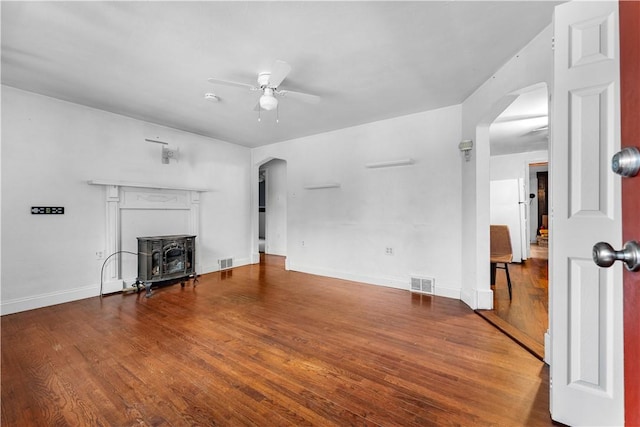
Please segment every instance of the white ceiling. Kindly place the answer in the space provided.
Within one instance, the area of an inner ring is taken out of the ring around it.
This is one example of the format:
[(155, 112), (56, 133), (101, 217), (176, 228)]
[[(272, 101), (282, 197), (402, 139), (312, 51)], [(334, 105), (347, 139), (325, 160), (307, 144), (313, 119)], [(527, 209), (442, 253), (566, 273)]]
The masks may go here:
[[(542, 1), (426, 1), (280, 2), (276, 1), (192, 2), (2, 2), (2, 84), (235, 143), (253, 147), (460, 103), (551, 22), (553, 7), (560, 2)], [(293, 68), (280, 87), (322, 96), (322, 103), (313, 106), (288, 97), (280, 100), (279, 123), (275, 123), (275, 112), (263, 112), (259, 123), (254, 109), (259, 93), (239, 88), (211, 85), (206, 79), (210, 77), (254, 84), (259, 71), (267, 71), (275, 59), (286, 61)], [(219, 103), (204, 100), (205, 92), (213, 92), (220, 97)]]
[(496, 119), (490, 127), (490, 151), (492, 156), (548, 149), (548, 93), (546, 85), (520, 94)]

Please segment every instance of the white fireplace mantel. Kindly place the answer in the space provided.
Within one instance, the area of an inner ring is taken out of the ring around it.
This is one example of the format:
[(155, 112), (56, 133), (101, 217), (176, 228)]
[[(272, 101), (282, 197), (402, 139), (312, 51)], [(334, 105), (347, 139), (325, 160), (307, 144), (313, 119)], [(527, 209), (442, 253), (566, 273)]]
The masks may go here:
[(155, 189), (176, 190), (189, 191), (204, 192), (208, 192), (213, 190), (202, 188), (196, 188), (176, 186), (164, 185), (160, 185), (145, 183), (128, 182), (124, 181), (110, 180), (89, 180), (88, 184), (92, 185), (113, 186), (121, 187), (140, 188)]
[[(90, 180), (87, 184), (105, 187), (106, 222), (105, 227), (105, 257), (122, 251), (122, 226), (121, 219), (124, 211), (135, 211), (142, 212), (151, 210), (182, 211), (188, 216), (188, 233), (198, 236), (200, 224), (200, 193), (212, 191), (208, 189), (172, 186), (109, 180)], [(104, 277), (100, 279), (104, 281), (102, 293), (108, 293), (121, 291), (129, 277), (122, 277), (121, 263), (114, 260), (105, 265)], [(196, 240), (196, 271), (198, 271), (200, 260), (199, 242)]]

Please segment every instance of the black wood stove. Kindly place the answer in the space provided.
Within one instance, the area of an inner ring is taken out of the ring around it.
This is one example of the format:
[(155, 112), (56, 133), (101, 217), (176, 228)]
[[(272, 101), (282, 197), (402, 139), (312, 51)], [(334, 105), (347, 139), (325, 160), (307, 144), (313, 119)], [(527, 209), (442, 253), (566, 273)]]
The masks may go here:
[(135, 286), (139, 289), (143, 284), (146, 289), (146, 296), (151, 296), (151, 286), (155, 284), (167, 284), (180, 282), (182, 287), (188, 279), (194, 278), (194, 286), (197, 281), (197, 275), (195, 271), (195, 256), (196, 250), (195, 243), (196, 235), (167, 235), (169, 236), (138, 237), (138, 275)]

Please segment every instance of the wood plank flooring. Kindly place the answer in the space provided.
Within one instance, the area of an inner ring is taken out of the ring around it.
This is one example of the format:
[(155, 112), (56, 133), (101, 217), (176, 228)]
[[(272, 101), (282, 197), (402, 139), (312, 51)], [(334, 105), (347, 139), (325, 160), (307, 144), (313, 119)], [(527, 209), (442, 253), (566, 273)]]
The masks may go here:
[(542, 360), (544, 356), (544, 335), (548, 328), (548, 252), (546, 248), (539, 248), (535, 245), (532, 245), (531, 257), (522, 263), (513, 263), (509, 265), (513, 295), (510, 301), (504, 271), (499, 270), (496, 279), (496, 284), (492, 288), (494, 292), (494, 310), (490, 311), (484, 310), (477, 312), (483, 317), (525, 347)]
[(265, 256), (264, 263), (201, 276), (197, 287), (176, 285), (160, 288), (148, 299), (143, 293), (94, 298), (1, 317), (2, 335), (1, 426), (87, 426), (279, 425), (440, 426), (553, 426), (548, 414), (548, 368), (457, 300), (412, 294), (406, 291), (284, 271), (282, 258)]

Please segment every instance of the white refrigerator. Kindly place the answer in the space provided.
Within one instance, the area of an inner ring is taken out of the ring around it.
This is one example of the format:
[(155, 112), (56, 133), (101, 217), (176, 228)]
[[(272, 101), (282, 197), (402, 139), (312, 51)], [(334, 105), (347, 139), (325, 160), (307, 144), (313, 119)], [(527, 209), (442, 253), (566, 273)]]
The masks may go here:
[(509, 226), (513, 255), (513, 262), (521, 262), (529, 257), (528, 220), (528, 206), (529, 200), (525, 198), (526, 192), (525, 183), (523, 179), (511, 179), (507, 180), (496, 180), (490, 182), (490, 224), (503, 224)]

